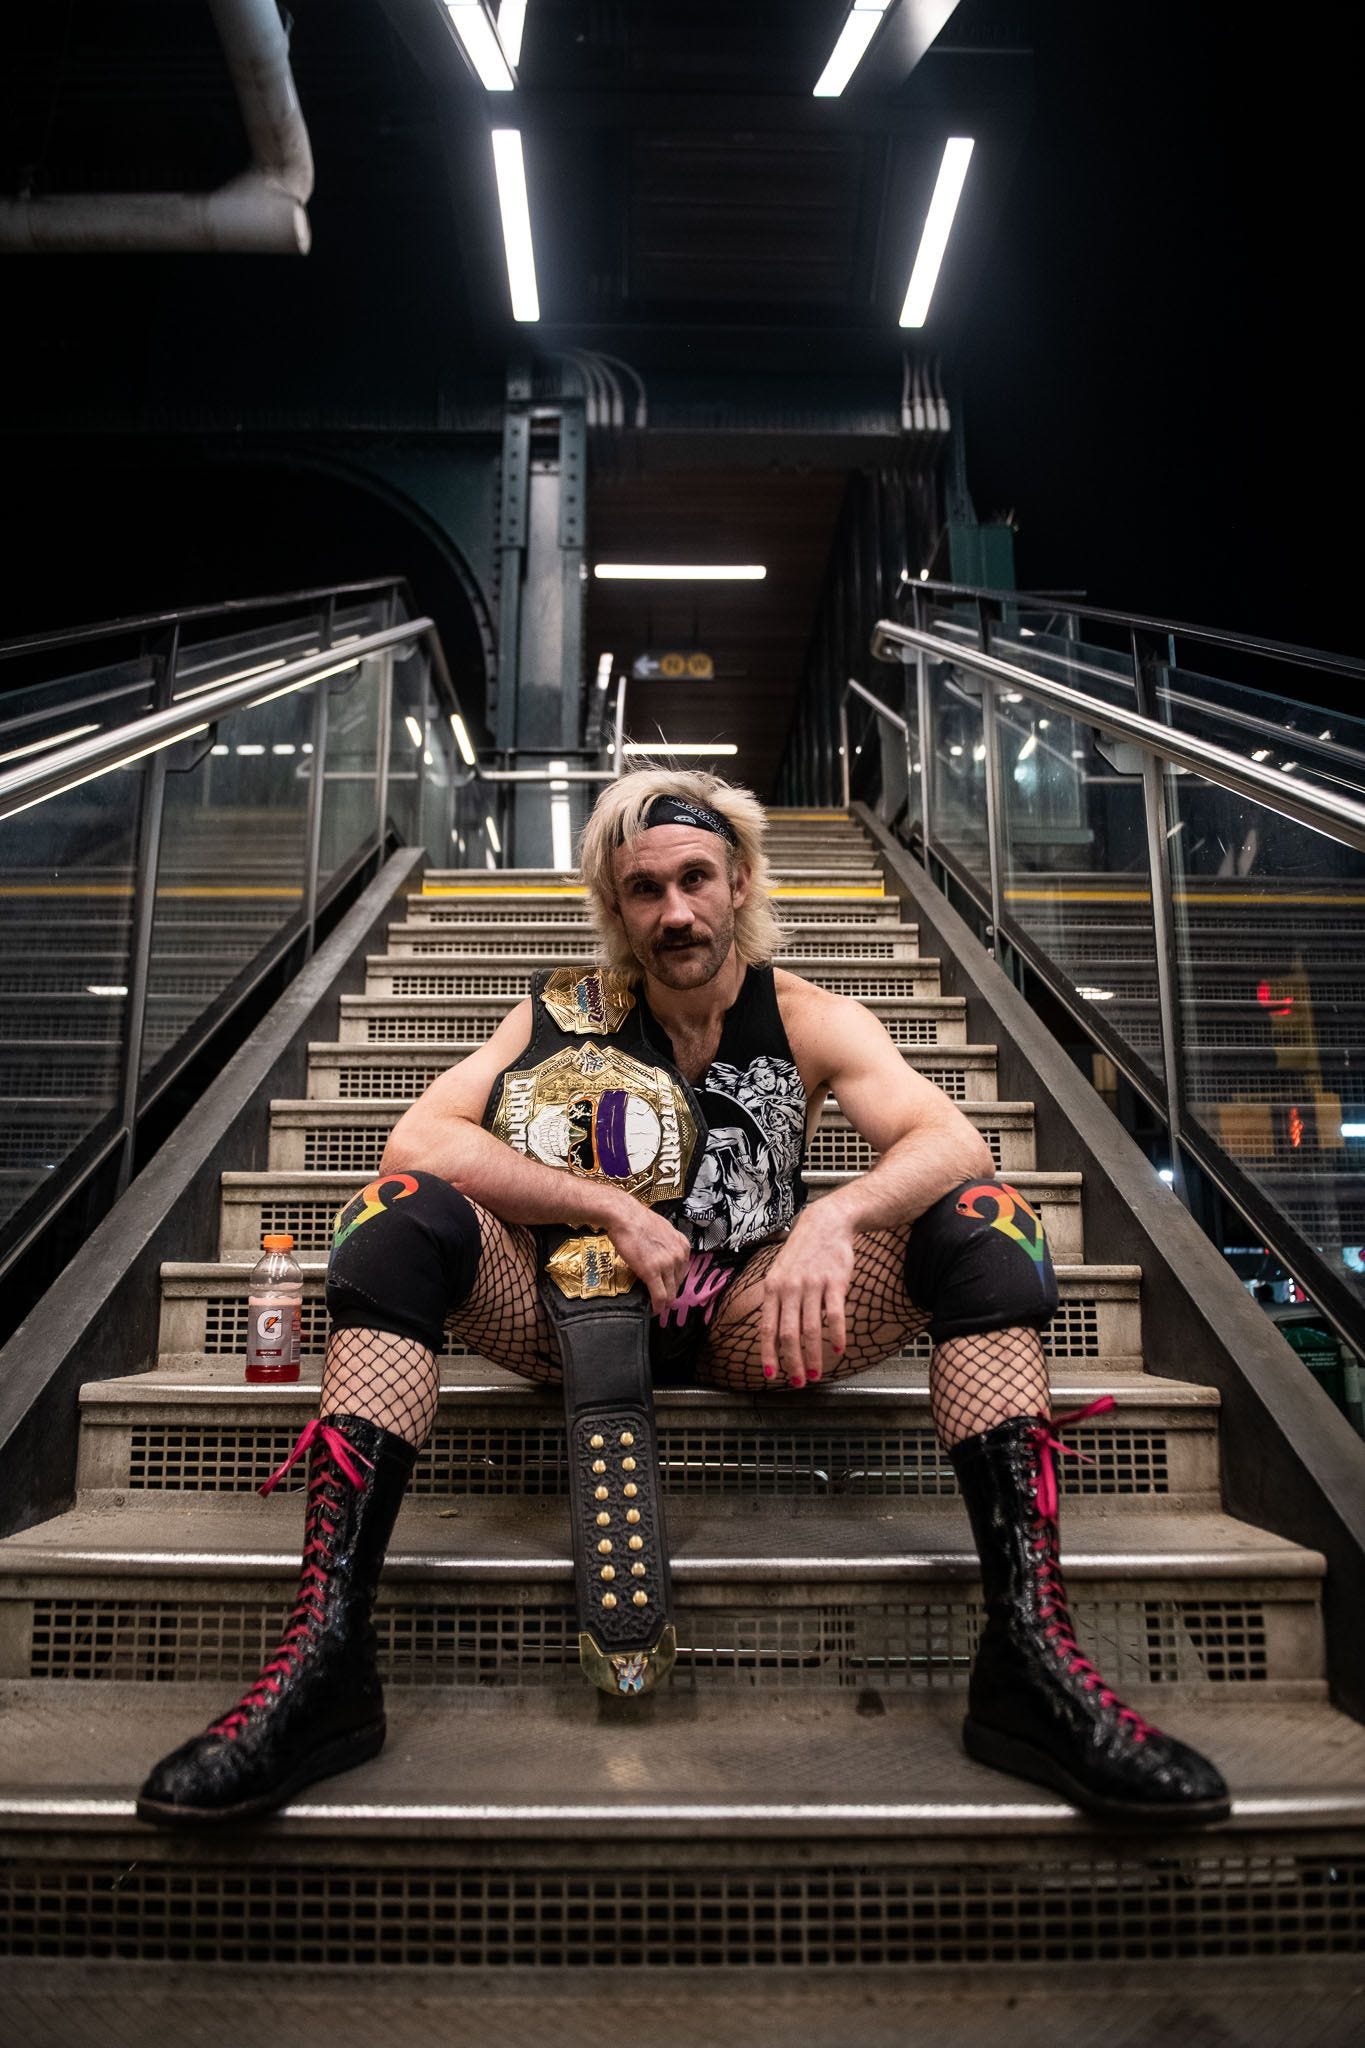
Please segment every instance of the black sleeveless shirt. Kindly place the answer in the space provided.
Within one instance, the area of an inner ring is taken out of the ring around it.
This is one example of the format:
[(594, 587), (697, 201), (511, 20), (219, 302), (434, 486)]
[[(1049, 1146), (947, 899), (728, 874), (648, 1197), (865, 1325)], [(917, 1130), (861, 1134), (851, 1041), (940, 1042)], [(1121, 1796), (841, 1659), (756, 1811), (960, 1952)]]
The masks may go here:
[[(801, 1169), (805, 1146), (806, 1096), (778, 1009), (772, 966), (748, 967), (734, 1004), (726, 1011), (716, 1055), (699, 1081), (693, 1083), (709, 1128), (706, 1147), (691, 1193), (676, 1223), (693, 1240), (693, 1254), (684, 1288), (661, 1320), (664, 1328), (687, 1329), (709, 1320), (717, 1298), (749, 1251), (784, 1234), (807, 1197)], [(671, 1055), (668, 1035), (640, 993), (646, 1031)]]

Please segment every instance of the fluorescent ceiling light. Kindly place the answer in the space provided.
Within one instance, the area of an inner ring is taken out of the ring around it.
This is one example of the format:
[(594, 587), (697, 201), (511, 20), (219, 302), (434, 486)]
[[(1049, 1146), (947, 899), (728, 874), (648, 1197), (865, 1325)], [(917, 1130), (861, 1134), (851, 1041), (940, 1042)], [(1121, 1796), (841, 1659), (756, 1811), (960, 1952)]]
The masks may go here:
[(1017, 756), (1017, 761), (1021, 763), (1027, 760), (1035, 751), (1037, 744), (1037, 738), (1036, 733), (1031, 732), (1024, 741)]
[(501, 844), (496, 824), (491, 814), (485, 816), (485, 830), (492, 850), (496, 855), (501, 853)]
[(423, 732), (417, 721), (410, 715), (405, 715), (404, 722), (408, 733), (415, 747), (421, 749), (424, 743)]
[(450, 718), (451, 726), (462, 758), (467, 765), (472, 766), (476, 765), (476, 756), (471, 744), (465, 724), (459, 714), (451, 713)]
[(1359, 1122), (1342, 1122), (1340, 1126), (1341, 1137), (1353, 1139), (1365, 1138), (1365, 1123)]
[(916, 328), (924, 326), (975, 143), (972, 138), (950, 138), (945, 142), (944, 152), (899, 322), (901, 327)]
[(272, 756), (293, 756), (297, 751), (295, 743), (285, 742), (281, 743), (273, 743), (271, 749)]
[(1270, 749), (1266, 748), (1261, 748), (1252, 751), (1250, 758), (1255, 762), (1262, 763), (1269, 757)]
[(684, 743), (668, 742), (661, 737), (657, 742), (624, 742), (623, 753), (627, 755), (720, 756), (734, 756), (738, 753), (737, 743)]
[(231, 752), (231, 748), (225, 744), (218, 744), (211, 747), (210, 752), (212, 756), (229, 756)]
[(1158, 1168), (1158, 1177), (1168, 1185), (1172, 1185), (1175, 1179), (1174, 1170), (1168, 1167)]
[(68, 742), (99, 729), (97, 723), (88, 723), (45, 738), (25, 744), (0, 755), (0, 762), (8, 761)]
[(1080, 985), (1077, 989), (1077, 993), (1080, 998), (1088, 1002), (1106, 1002), (1114, 999), (1114, 991), (1109, 990), (1094, 986)]
[(95, 996), (108, 997), (126, 997), (129, 992), (127, 985), (87, 985), (87, 992)]
[(254, 743), (238, 744), (235, 751), (238, 756), (247, 757), (263, 756), (265, 752), (264, 744)]
[(600, 562), (594, 565), (594, 576), (599, 580), (740, 581), (757, 581), (766, 578), (766, 566), (750, 564), (672, 564)]
[(501, 0), (497, 18), (497, 35), (509, 64), (514, 66), (519, 64), (524, 31), (527, 0)]
[(491, 92), (505, 92), (514, 90), (515, 82), (497, 33), (480, 0), (446, 0), (448, 14), (469, 60), (485, 89)]
[(813, 89), (813, 96), (834, 97), (841, 95), (865, 53), (888, 4), (888, 0), (856, 0), (823, 70)]
[(540, 316), (521, 135), (516, 129), (494, 129), (491, 136), (513, 316), (519, 322), (537, 322)]
[(614, 655), (610, 652), (604, 652), (599, 658), (596, 674), (596, 683), (598, 688), (604, 691), (609, 687), (614, 661)]

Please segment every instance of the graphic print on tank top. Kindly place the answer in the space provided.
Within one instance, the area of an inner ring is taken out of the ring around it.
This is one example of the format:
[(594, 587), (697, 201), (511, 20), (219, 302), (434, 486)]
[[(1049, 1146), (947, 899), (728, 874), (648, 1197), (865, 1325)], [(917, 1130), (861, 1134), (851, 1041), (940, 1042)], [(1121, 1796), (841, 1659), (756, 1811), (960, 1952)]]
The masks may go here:
[(709, 1133), (693, 1188), (677, 1221), (695, 1246), (683, 1284), (659, 1320), (664, 1329), (693, 1327), (694, 1317), (709, 1324), (719, 1297), (747, 1250), (783, 1234), (806, 1197), (801, 1175), (807, 1099), (778, 1011), (771, 969), (750, 968), (725, 1021), (717, 1054), (696, 1088)]

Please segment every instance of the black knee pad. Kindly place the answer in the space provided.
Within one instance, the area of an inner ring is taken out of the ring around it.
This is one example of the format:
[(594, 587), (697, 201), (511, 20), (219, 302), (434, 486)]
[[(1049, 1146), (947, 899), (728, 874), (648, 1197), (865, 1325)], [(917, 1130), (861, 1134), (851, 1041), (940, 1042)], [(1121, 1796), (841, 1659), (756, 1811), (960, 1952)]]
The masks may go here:
[(337, 1215), (326, 1280), (326, 1301), (334, 1328), (371, 1328), (414, 1339), (439, 1354), (447, 1315), (469, 1297), (476, 1275), (481, 1246), (477, 1214), (467, 1198), (445, 1181), (430, 1173), (388, 1172), (371, 1181)]
[(915, 1221), (908, 1238), (905, 1269), (906, 1287), (914, 1304), (931, 1313), (930, 1335), (933, 1342), (1020, 1325), (1043, 1327), (1055, 1311), (1059, 1300), (1056, 1279), (1039, 1216), (1019, 1193), (1003, 1182), (973, 1181), (951, 1190)]

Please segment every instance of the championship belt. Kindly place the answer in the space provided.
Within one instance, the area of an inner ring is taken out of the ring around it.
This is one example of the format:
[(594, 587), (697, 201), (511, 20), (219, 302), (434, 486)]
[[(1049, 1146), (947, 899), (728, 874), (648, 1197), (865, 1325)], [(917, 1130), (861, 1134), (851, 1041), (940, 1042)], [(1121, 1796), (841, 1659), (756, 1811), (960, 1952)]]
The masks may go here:
[(570, 967), (535, 976), (531, 1044), (493, 1086), (485, 1125), (524, 1155), (583, 1179), (584, 1224), (536, 1228), (540, 1291), (558, 1338), (563, 1370), (580, 1662), (592, 1682), (611, 1695), (643, 1694), (667, 1676), (676, 1658), (676, 1637), (648, 1354), (650, 1298), (602, 1229), (591, 1224), (593, 1183), (622, 1186), (650, 1207), (673, 1210), (687, 1194), (705, 1145), (705, 1124), (692, 1089), (646, 1038), (640, 1008), (624, 976), (615, 970)]

